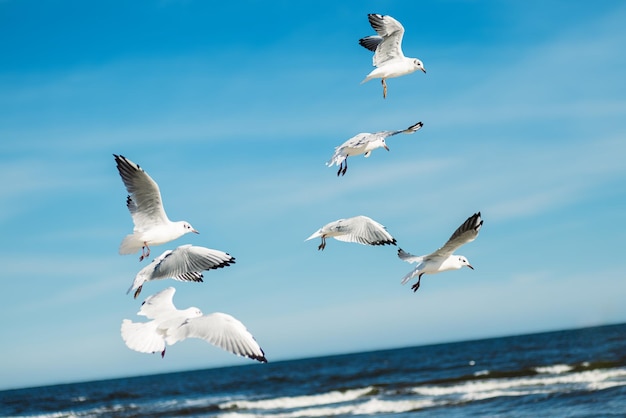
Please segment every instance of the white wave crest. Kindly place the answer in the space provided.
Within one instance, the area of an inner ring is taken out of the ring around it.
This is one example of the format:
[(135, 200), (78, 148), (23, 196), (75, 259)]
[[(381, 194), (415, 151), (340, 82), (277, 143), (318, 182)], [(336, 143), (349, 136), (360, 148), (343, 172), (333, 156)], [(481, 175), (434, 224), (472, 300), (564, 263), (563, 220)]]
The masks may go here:
[(277, 409), (300, 408), (315, 406), (332, 404), (352, 401), (372, 391), (373, 387), (368, 387), (344, 391), (334, 391), (321, 394), (290, 397), (283, 397), (253, 401), (243, 400), (230, 401), (219, 405), (220, 409), (227, 409), (235, 407), (242, 409)]
[(490, 379), (471, 381), (455, 385), (423, 386), (412, 388), (413, 392), (420, 395), (432, 397), (455, 397), (464, 400), (477, 400), (503, 396), (521, 396), (540, 393), (554, 393), (566, 390), (594, 391), (616, 386), (626, 386), (626, 367), (617, 369), (600, 369), (566, 374), (566, 372), (550, 376), (542, 375), (518, 378)]
[[(432, 400), (420, 400), (416, 399), (412, 400), (390, 401), (374, 398), (364, 402), (346, 405), (317, 407), (311, 407), (303, 409), (284, 412), (266, 413), (262, 415), (265, 418), (292, 418), (315, 417), (326, 417), (342, 415), (372, 415), (388, 413), (388, 414), (408, 412), (432, 407), (438, 405)], [(231, 412), (230, 413), (220, 414), (220, 418), (258, 418), (258, 415), (249, 413)]]
[(573, 368), (573, 367), (566, 364), (557, 364), (557, 365), (538, 367), (537, 366), (534, 370), (538, 373), (545, 374), (557, 374), (566, 373), (574, 369)]

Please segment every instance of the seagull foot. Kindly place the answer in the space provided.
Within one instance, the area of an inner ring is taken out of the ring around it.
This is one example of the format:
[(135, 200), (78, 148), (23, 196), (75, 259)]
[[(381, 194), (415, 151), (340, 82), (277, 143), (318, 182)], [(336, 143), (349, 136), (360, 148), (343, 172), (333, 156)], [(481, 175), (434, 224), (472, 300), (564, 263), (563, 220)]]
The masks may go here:
[(135, 291), (134, 295), (134, 299), (136, 299), (140, 293), (142, 289), (142, 286), (139, 286), (137, 290)]
[(420, 286), (420, 280), (418, 280), (418, 282), (413, 285), (412, 288), (415, 293), (419, 288)]

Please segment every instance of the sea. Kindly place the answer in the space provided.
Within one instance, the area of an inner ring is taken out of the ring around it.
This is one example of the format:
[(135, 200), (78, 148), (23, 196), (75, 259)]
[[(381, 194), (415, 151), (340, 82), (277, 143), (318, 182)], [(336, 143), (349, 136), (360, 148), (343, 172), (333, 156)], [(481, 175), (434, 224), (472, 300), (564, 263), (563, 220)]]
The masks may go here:
[(0, 391), (0, 416), (39, 417), (218, 417), (222, 418), (369, 417), (626, 417), (626, 324), (606, 326), (441, 344), (283, 361), (173, 373)]

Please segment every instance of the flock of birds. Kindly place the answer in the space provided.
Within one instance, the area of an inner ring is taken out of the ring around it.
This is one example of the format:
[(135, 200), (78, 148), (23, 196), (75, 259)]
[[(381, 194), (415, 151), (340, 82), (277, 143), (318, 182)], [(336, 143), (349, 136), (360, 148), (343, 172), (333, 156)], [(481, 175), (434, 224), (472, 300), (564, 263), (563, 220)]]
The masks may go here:
[[(217, 312), (205, 315), (195, 306), (180, 311), (173, 303), (175, 288), (170, 287), (146, 298), (137, 315), (148, 317), (149, 322), (134, 322), (124, 318), (121, 327), (122, 339), (129, 348), (140, 352), (165, 354), (166, 346), (188, 338), (199, 338), (236, 355), (243, 356), (262, 362), (267, 362), (264, 352), (253, 336), (240, 321), (228, 314)], [(158, 185), (140, 166), (123, 156), (114, 154), (117, 168), (128, 194), (126, 203), (134, 225), (133, 233), (124, 238), (119, 249), (119, 254), (134, 254), (141, 251), (139, 262), (150, 256), (151, 246), (161, 245), (177, 239), (188, 233), (199, 233), (187, 221), (171, 221), (166, 214)], [(223, 251), (187, 244), (164, 252), (137, 273), (127, 293), (133, 291), (134, 298), (138, 297), (146, 282), (169, 278), (180, 281), (202, 282), (204, 271), (226, 267), (235, 263), (235, 258)], [(374, 52), (373, 63), (375, 67), (361, 83), (380, 77), (383, 87), (383, 99), (387, 94), (386, 79), (409, 74), (417, 70), (426, 71), (420, 60), (403, 56), (401, 46), (404, 30), (400, 22), (388, 15), (368, 14), (369, 22), (377, 34), (360, 39), (359, 44)], [(418, 265), (402, 278), (402, 285), (417, 277), (417, 282), (412, 286), (413, 292), (418, 290), (422, 276), (466, 267), (473, 268), (464, 256), (453, 254), (459, 247), (475, 239), (483, 223), (480, 212), (472, 215), (456, 230), (442, 247), (427, 255), (415, 256), (399, 248), (398, 257), (404, 261)], [(366, 216), (356, 216), (351, 218), (337, 220), (326, 224), (305, 240), (322, 238), (317, 250), (324, 250), (327, 238), (367, 245), (397, 245), (396, 240), (383, 225)], [(346, 174), (348, 157), (359, 155), (370, 156), (372, 151), (378, 148), (389, 149), (385, 141), (388, 137), (403, 133), (412, 134), (422, 128), (423, 123), (419, 122), (403, 130), (360, 133), (337, 147), (327, 166), (338, 166), (337, 176)]]

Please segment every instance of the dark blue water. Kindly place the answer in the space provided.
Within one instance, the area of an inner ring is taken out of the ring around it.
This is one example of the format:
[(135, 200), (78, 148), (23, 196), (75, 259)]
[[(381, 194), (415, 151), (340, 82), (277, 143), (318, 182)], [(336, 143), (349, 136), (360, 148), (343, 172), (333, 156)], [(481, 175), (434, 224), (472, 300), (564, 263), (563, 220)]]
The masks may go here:
[(190, 416), (231, 418), (252, 417), (406, 417), (410, 416), (447, 417), (487, 416), (492, 417), (579, 417), (626, 416), (626, 324), (536, 334), (288, 361), (177, 373), (14, 390), (0, 392), (0, 415), (61, 417), (80, 416), (121, 417), (147, 416), (162, 417)]

